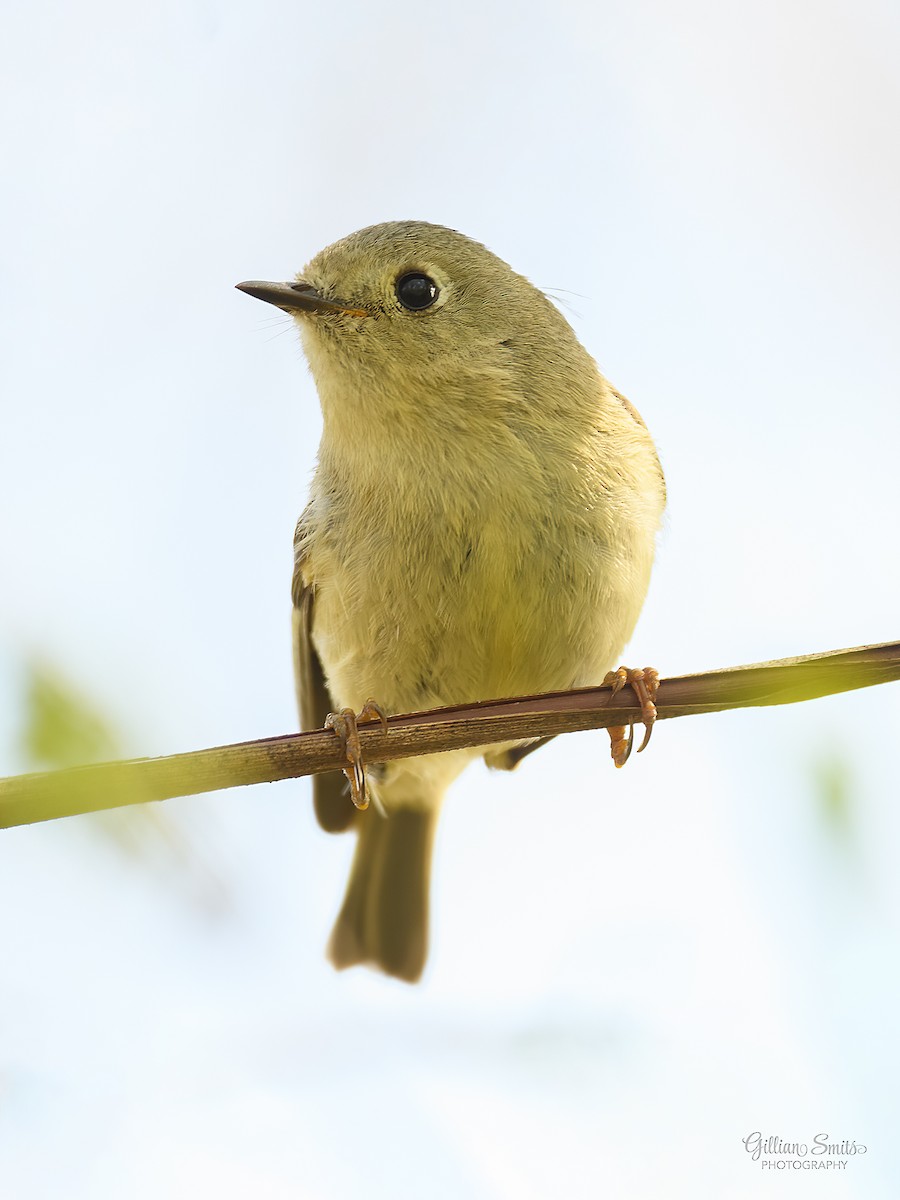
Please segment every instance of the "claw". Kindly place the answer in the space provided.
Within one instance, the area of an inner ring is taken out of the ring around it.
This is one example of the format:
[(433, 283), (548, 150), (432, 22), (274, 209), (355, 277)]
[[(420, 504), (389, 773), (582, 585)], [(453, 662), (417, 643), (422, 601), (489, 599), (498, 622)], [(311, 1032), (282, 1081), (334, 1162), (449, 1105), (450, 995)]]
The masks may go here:
[(356, 716), (357, 723), (366, 722), (370, 722), (377, 719), (380, 723), (385, 734), (388, 729), (388, 724), (387, 715), (381, 705), (373, 699), (369, 697), (361, 710)]
[(348, 765), (343, 768), (343, 772), (349, 782), (351, 801), (357, 809), (365, 810), (369, 803), (365, 766), (363, 759), (359, 735), (358, 724), (378, 720), (387, 732), (387, 717), (382, 707), (373, 700), (369, 698), (358, 715), (350, 708), (344, 708), (338, 713), (328, 714), (324, 727), (333, 731), (339, 739)]
[[(632, 751), (634, 736), (634, 725), (626, 726), (609, 727), (607, 731), (611, 740), (611, 755), (617, 768), (625, 765)], [(629, 734), (626, 740), (626, 728)]]
[[(645, 728), (643, 740), (637, 752), (643, 751), (649, 743), (653, 726), (657, 715), (654, 700), (658, 689), (659, 675), (655, 668), (633, 669), (621, 667), (617, 670), (609, 672), (604, 679), (604, 685), (611, 688), (610, 701), (627, 685), (631, 686), (641, 705), (641, 718)], [(624, 736), (625, 727), (610, 727), (608, 731), (611, 739), (611, 753), (616, 767), (622, 767), (628, 759), (632, 751), (634, 727), (632, 723), (627, 741)]]
[(339, 739), (347, 764), (343, 769), (350, 786), (350, 794), (352, 802), (357, 809), (364, 810), (369, 806), (366, 791), (366, 779), (357, 726), (356, 715), (352, 709), (346, 708), (337, 713), (329, 713), (325, 721), (325, 728), (333, 731)]

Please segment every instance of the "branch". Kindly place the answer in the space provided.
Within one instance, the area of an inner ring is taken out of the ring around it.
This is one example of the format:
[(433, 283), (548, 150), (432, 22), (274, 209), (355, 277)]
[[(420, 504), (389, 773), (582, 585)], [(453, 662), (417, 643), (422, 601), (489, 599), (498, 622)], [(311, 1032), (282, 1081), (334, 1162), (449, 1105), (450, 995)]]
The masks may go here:
[[(341, 768), (343, 762), (337, 738), (331, 731), (317, 730), (152, 759), (136, 759), (0, 779), (0, 828), (9, 827), (128, 805), (302, 776)], [(619, 693), (612, 707), (610, 687), (595, 687), (514, 699), (496, 700), (390, 717), (386, 733), (377, 722), (359, 726), (364, 760), (374, 763), (467, 747), (473, 747), (632, 723), (638, 716), (639, 703), (629, 688)], [(745, 707), (787, 704), (900, 679), (900, 642), (824, 653), (660, 680), (656, 703), (659, 720)]]

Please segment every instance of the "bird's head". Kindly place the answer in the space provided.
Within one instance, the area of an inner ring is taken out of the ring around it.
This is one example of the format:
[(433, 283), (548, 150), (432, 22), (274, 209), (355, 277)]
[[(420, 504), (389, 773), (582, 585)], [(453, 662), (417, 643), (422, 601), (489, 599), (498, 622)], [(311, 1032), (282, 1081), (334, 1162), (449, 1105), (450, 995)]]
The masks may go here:
[(595, 370), (563, 316), (539, 290), (481, 244), (449, 228), (423, 222), (399, 221), (364, 228), (319, 252), (292, 283), (247, 282), (237, 285), (240, 290), (283, 309), (296, 319), (327, 417), (334, 405), (379, 403), (391, 417), (439, 403), (443, 412), (484, 403), (493, 392), (521, 398), (540, 390), (542, 377), (555, 370), (558, 388), (572, 368)]

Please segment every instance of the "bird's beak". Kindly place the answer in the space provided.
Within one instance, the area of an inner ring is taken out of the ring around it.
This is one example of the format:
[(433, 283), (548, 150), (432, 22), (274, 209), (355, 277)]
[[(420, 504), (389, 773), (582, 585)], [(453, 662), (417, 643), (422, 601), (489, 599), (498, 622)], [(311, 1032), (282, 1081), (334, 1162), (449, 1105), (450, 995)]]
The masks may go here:
[(279, 283), (252, 281), (237, 284), (236, 288), (250, 295), (287, 311), (338, 313), (360, 317), (369, 315), (365, 310), (323, 297), (309, 284), (302, 280), (291, 283)]

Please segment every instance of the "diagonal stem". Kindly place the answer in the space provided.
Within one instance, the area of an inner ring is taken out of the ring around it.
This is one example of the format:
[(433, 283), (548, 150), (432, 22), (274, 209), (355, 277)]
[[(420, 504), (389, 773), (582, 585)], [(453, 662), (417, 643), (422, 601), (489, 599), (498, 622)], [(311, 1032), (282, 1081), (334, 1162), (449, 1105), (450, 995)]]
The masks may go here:
[[(341, 769), (343, 762), (339, 741), (330, 730), (318, 730), (151, 759), (135, 759), (0, 779), (0, 827), (10, 827), (106, 809)], [(620, 692), (609, 707), (610, 687), (597, 687), (511, 699), (493, 700), (388, 718), (386, 731), (377, 723), (359, 725), (360, 741), (365, 761), (373, 763), (471, 746), (479, 746), (632, 723), (638, 718), (639, 703), (631, 691)], [(658, 720), (745, 707), (794, 703), (900, 679), (900, 642), (823, 653), (660, 680), (656, 701)]]

